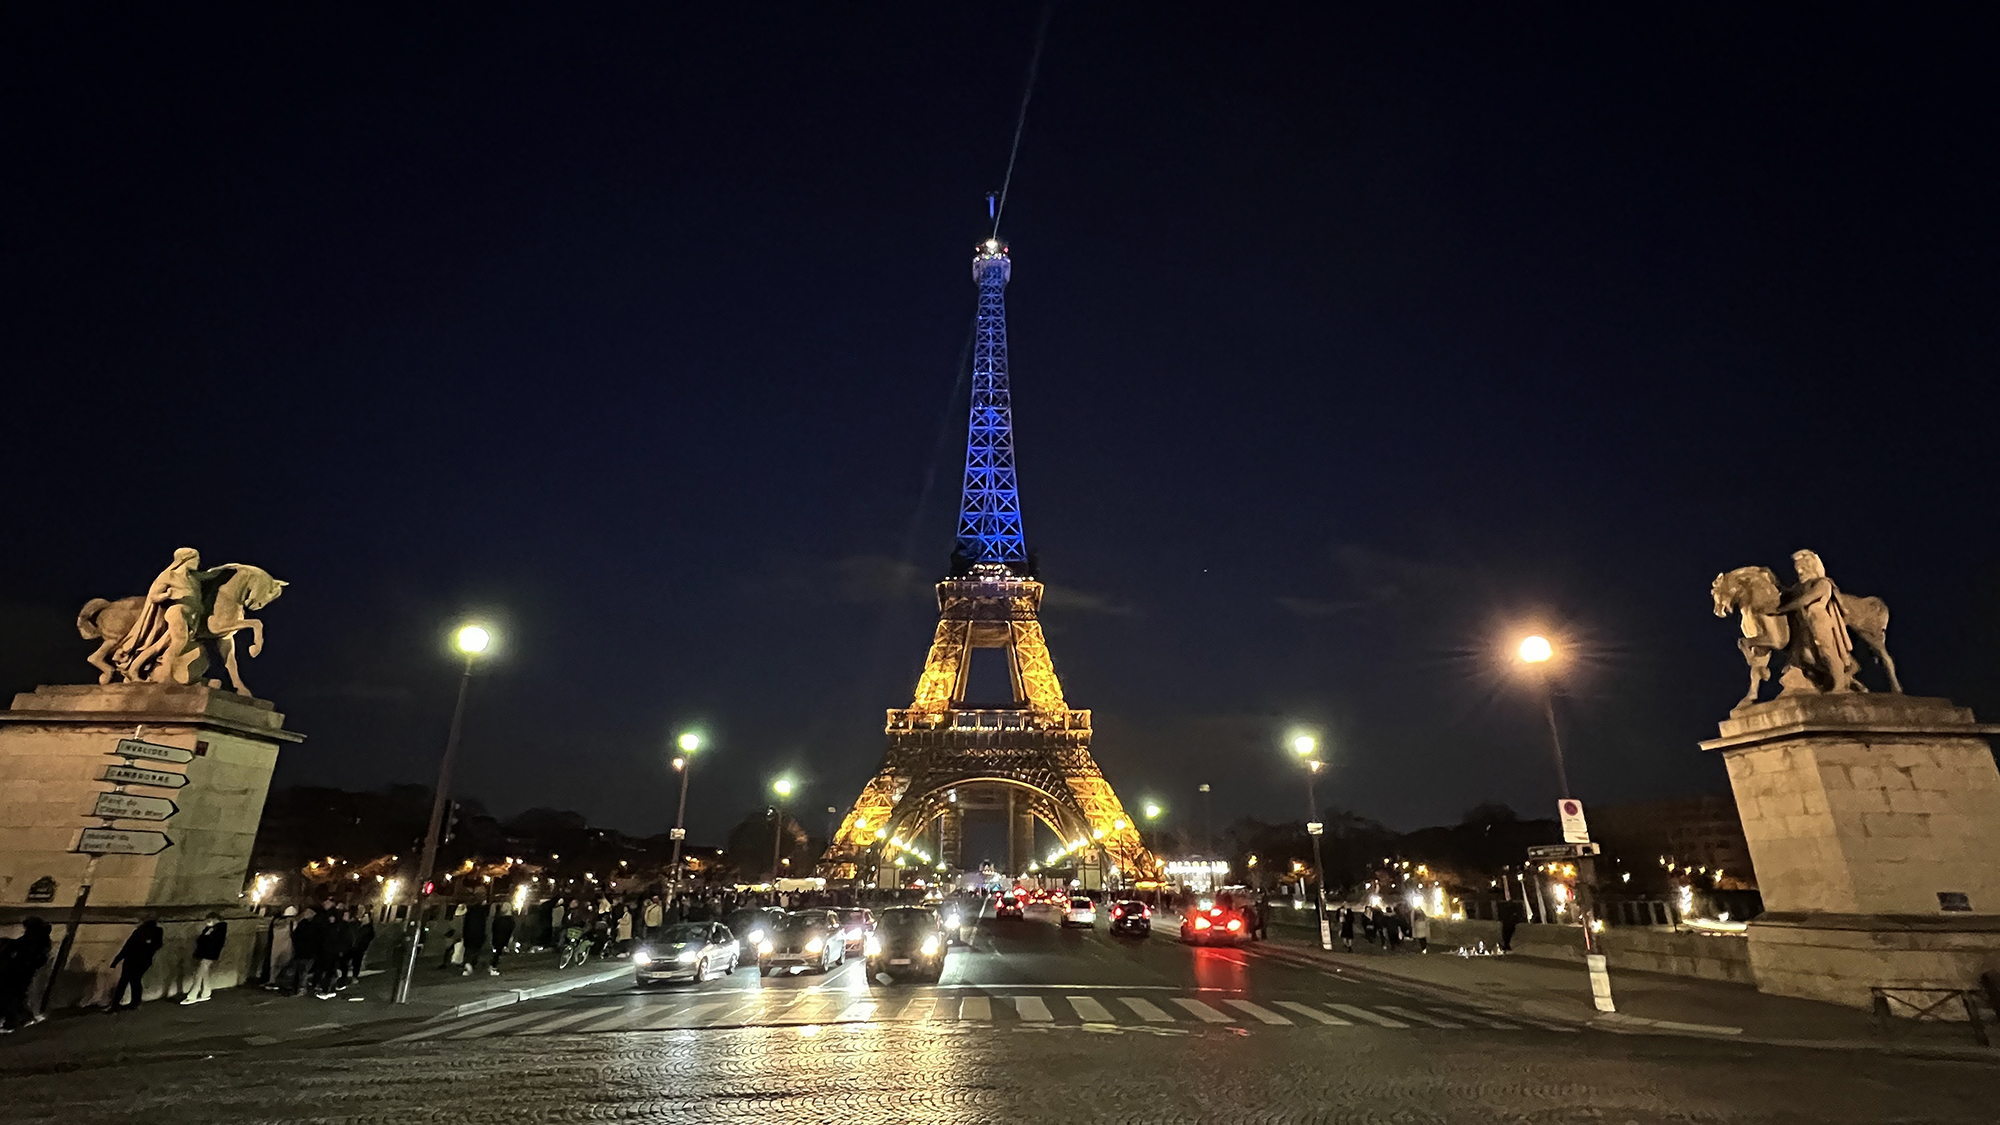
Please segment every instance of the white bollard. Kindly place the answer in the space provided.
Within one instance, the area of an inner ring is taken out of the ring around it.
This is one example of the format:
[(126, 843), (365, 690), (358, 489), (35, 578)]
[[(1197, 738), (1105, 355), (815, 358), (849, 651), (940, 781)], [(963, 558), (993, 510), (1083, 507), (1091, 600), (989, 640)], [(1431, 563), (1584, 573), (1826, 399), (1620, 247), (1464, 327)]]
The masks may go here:
[(1586, 954), (1586, 959), (1594, 1003), (1597, 1011), (1611, 1013), (1616, 1011), (1609, 980), (1607, 962), (1604, 954)]

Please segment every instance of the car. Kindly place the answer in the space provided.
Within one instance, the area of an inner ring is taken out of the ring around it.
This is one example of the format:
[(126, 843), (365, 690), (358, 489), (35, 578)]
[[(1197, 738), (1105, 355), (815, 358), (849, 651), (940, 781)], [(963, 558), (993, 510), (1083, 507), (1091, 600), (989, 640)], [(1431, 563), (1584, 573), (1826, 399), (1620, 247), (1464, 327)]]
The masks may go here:
[(874, 927), (874, 919), (870, 910), (858, 908), (847, 908), (837, 912), (844, 928), (844, 934), (848, 955), (859, 955), (863, 953), (865, 940)]
[(741, 946), (727, 927), (713, 922), (688, 922), (667, 927), (656, 937), (635, 945), (631, 956), (637, 981), (640, 985), (682, 980), (698, 984), (712, 974), (726, 976), (736, 971), (741, 959)]
[(874, 932), (868, 936), (865, 945), (866, 969), (871, 981), (880, 976), (909, 977), (935, 982), (941, 980), (950, 944), (937, 913), (922, 907), (895, 907), (884, 910), (877, 919)]
[(1024, 918), (1023, 897), (1016, 893), (1009, 893), (998, 897), (994, 913), (996, 918)]
[(1109, 911), (1109, 930), (1115, 934), (1129, 934), (1143, 937), (1151, 933), (1150, 908), (1142, 902), (1127, 900), (1113, 903)]
[(1181, 939), (1185, 944), (1205, 944), (1210, 943), (1237, 944), (1247, 939), (1249, 927), (1242, 914), (1232, 909), (1213, 905), (1192, 909), (1182, 916)]
[(823, 909), (809, 909), (790, 912), (777, 922), (758, 947), (760, 973), (768, 976), (775, 971), (797, 969), (824, 973), (845, 962), (844, 930), (836, 913)]
[(1094, 901), (1085, 896), (1073, 896), (1068, 899), (1060, 919), (1061, 927), (1080, 926), (1093, 927), (1096, 919), (1096, 910)]
[(785, 914), (783, 910), (773, 907), (751, 907), (731, 912), (722, 922), (737, 937), (745, 953), (752, 953), (774, 929)]

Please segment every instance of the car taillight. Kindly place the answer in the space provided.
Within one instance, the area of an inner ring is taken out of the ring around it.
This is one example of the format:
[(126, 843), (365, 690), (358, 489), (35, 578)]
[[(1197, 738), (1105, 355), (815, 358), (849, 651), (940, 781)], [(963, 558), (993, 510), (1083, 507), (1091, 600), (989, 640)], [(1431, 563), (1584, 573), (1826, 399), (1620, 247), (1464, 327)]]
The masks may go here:
[(1116, 919), (1121, 918), (1123, 915), (1122, 907), (1114, 906), (1111, 910), (1111, 918)]
[(1194, 928), (1198, 930), (1210, 928), (1211, 924), (1208, 918), (1197, 916), (1194, 922)]
[(1227, 928), (1231, 931), (1236, 931), (1240, 930), (1242, 925), (1241, 920), (1232, 918), (1227, 923)]
[(1142, 904), (1143, 917), (1150, 918), (1150, 907), (1144, 906)]

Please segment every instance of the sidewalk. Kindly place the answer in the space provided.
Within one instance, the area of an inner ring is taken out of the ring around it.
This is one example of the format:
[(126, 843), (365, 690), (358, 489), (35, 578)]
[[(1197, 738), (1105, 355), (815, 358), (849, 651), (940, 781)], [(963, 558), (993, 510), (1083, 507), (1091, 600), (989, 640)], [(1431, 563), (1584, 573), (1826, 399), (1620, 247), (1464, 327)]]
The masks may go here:
[(1315, 930), (1273, 923), (1270, 942), (1252, 948), (1281, 959), (1376, 981), (1386, 981), (1543, 1019), (1627, 1034), (1665, 1034), (1768, 1044), (1837, 1049), (1859, 1049), (2000, 1061), (2000, 1048), (1979, 1047), (1967, 1023), (1895, 1021), (1891, 1035), (1879, 1035), (1869, 1013), (1836, 1005), (1764, 994), (1748, 986), (1611, 967), (1611, 985), (1617, 1012), (1609, 1015), (1595, 1010), (1586, 971), (1579, 965), (1515, 955), (1460, 957), (1455, 946), (1434, 945), (1424, 955), (1406, 938), (1399, 952), (1389, 953), (1356, 937), (1354, 953), (1342, 952), (1336, 935), (1334, 953), (1321, 952)]
[(44, 1022), (0, 1038), (0, 1073), (69, 1070), (147, 1059), (205, 1056), (248, 1048), (334, 1037), (377, 1024), (410, 1024), (471, 1013), (617, 979), (632, 973), (629, 961), (595, 961), (567, 970), (557, 970), (553, 951), (507, 957), (500, 976), (470, 976), (435, 968), (435, 960), (420, 961), (407, 1004), (390, 1004), (394, 973), (374, 969), (331, 999), (284, 995), (254, 987), (219, 990), (209, 1002), (184, 1006), (173, 1000), (148, 1001), (135, 1012), (107, 1013), (100, 1009), (60, 1010)]

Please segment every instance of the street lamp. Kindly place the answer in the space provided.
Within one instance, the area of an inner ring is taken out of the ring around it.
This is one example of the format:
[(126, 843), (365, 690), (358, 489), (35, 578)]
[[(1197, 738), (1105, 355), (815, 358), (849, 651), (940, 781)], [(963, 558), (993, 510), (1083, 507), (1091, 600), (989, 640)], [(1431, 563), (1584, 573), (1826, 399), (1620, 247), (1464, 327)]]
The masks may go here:
[(671, 832), (672, 848), (672, 863), (675, 893), (679, 891), (682, 877), (681, 860), (682, 845), (685, 837), (684, 818), (693, 755), (701, 748), (702, 738), (697, 732), (684, 732), (677, 738), (677, 747), (681, 753), (672, 760), (673, 767), (680, 775), (680, 790), (678, 810), (674, 827)]
[(1317, 773), (1324, 767), (1317, 755), (1317, 739), (1308, 734), (1299, 734), (1292, 739), (1292, 751), (1304, 762), (1308, 811), (1307, 831), (1311, 840), (1316, 878), (1315, 908), (1323, 950), (1331, 951), (1331, 929), (1326, 907), (1325, 878), (1320, 840), (1324, 826), (1317, 818), (1319, 814), (1316, 797), (1315, 784)]
[(416, 881), (418, 896), (411, 909), (406, 955), (393, 995), (393, 1003), (406, 1003), (422, 938), (446, 808), (452, 765), (461, 732), (468, 691), (476, 660), (490, 648), (493, 638), (488, 629), (476, 624), (466, 624), (455, 633), (455, 645), (464, 658), (464, 667), (444, 751), (440, 763), (433, 804)]
[[(1516, 655), (1540, 687), (1544, 714), (1549, 731), (1561, 806), (1571, 801), (1571, 791), (1567, 778), (1560, 731), (1553, 705), (1554, 689), (1553, 673), (1557, 654), (1554, 644), (1546, 637), (1537, 634), (1525, 637), (1517, 644)], [(1595, 1005), (1599, 1011), (1611, 1012), (1615, 1010), (1609, 983), (1607, 962), (1593, 939), (1594, 917), (1594, 861), (1585, 848), (1585, 854), (1577, 855), (1577, 915), (1582, 927), (1584, 949)]]
[(785, 817), (785, 803), (794, 790), (794, 783), (788, 777), (779, 777), (771, 786), (778, 799), (774, 812), (773, 855), (772, 878), (775, 893), (775, 883), (779, 876), (782, 828)]

